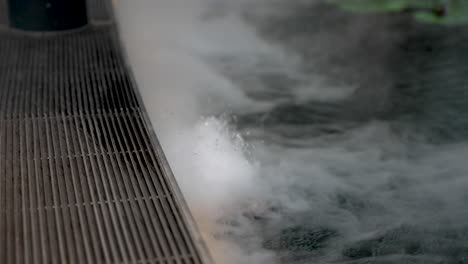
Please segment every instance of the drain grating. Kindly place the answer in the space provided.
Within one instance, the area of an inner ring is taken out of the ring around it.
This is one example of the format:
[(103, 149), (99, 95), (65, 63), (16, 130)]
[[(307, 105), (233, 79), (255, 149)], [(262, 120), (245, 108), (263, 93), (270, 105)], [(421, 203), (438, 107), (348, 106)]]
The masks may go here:
[(166, 175), (163, 159), (148, 127), (131, 79), (119, 49), (114, 25), (91, 26), (79, 32), (54, 35), (27, 36), (5, 31), (0, 33), (0, 263), (202, 263), (205, 255), (186, 212), (183, 201), (171, 178)]

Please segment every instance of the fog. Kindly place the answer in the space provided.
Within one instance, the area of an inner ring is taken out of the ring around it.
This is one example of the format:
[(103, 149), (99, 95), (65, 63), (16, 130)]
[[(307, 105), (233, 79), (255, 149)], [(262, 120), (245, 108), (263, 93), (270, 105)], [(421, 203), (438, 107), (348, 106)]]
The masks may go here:
[[(452, 94), (436, 113), (420, 113), (428, 110), (420, 107), (407, 115), (401, 115), (399, 110), (417, 103), (394, 88), (398, 80), (395, 71), (404, 60), (395, 57), (395, 48), (407, 41), (406, 20), (374, 16), (357, 17), (331, 10), (315, 1), (235, 0), (136, 0), (115, 2), (121, 37), (151, 120), (175, 175), (216, 264), (309, 263), (463, 263), (468, 257), (467, 201), (468, 187), (466, 158), (468, 147), (463, 137), (435, 144), (429, 139), (437, 126), (452, 132), (460, 128), (452, 116), (460, 113), (449, 102), (460, 95), (457, 89), (446, 89), (440, 94)], [(441, 96), (421, 93), (427, 107)]]

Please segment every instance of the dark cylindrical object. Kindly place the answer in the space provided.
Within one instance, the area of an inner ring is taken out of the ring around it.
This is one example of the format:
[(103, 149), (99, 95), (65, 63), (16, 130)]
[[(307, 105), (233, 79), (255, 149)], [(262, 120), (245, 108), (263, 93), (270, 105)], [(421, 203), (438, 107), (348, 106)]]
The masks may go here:
[(87, 17), (86, 0), (9, 0), (9, 13), (10, 23), (12, 27), (24, 30), (39, 31), (50, 31), (67, 30), (81, 27), (87, 24)]

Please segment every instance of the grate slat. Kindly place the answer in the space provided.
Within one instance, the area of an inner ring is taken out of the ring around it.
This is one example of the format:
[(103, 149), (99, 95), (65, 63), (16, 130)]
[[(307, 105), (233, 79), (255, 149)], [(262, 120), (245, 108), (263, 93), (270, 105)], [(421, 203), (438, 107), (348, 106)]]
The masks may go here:
[[(59, 179), (57, 171), (56, 160), (52, 158), (55, 154), (54, 141), (56, 140), (52, 131), (52, 124), (54, 121), (53, 119), (49, 120), (45, 119), (46, 141), (45, 151), (49, 155), (47, 161), (48, 161), (49, 177), (49, 181), (52, 197), (52, 201), (49, 202), (53, 209), (54, 205), (60, 204), (60, 196), (59, 196), (61, 185), (59, 185)], [(63, 229), (64, 228), (63, 219), (63, 213), (59, 210), (49, 210), (53, 212), (53, 216), (56, 223), (48, 227), (52, 229), (54, 225), (56, 233), (58, 239), (57, 248), (59, 252), (60, 262), (65, 263), (67, 262), (67, 242), (65, 238), (66, 234)]]
[[(25, 149), (28, 157), (27, 162), (27, 175), (28, 183), (27, 190), (29, 199), (29, 203), (24, 206), (24, 209), (33, 207), (37, 207), (37, 197), (35, 191), (36, 180), (34, 173), (34, 161), (32, 160), (34, 155), (33, 150), (34, 143), (33, 126), (33, 121), (29, 119), (30, 120), (25, 120), (25, 129), (24, 127), (26, 144)], [(39, 233), (36, 226), (40, 223), (37, 212), (30, 212), (29, 223), (26, 220), (25, 225), (25, 229), (30, 228), (27, 232), (31, 236), (25, 241), (30, 241), (31, 251), (31, 255), (32, 259), (27, 259), (26, 261), (41, 259), (39, 254), (38, 245), (40, 245), (39, 237)]]
[[(32, 222), (33, 228), (39, 224), (39, 235), (40, 239), (35, 246), (40, 248), (42, 258), (35, 258), (35, 260), (42, 259), (42, 262), (45, 263), (49, 262), (47, 245), (49, 245), (47, 233), (46, 214), (42, 211), (37, 212), (39, 220), (35, 221), (31, 218)], [(42, 190), (45, 190), (43, 186), (43, 176), (41, 168), (41, 161), (38, 159), (34, 159), (34, 165), (35, 191), (37, 204), (31, 205), (38, 208), (44, 206), (45, 198)], [(41, 154), (41, 149), (39, 137), (38, 120), (32, 119), (32, 129), (33, 147), (33, 156), (37, 156)]]
[[(6, 167), (5, 163), (7, 135), (6, 133), (6, 121), (0, 120), (0, 127), (4, 129), (0, 129), (0, 175), (5, 175), (4, 177), (0, 177), (0, 208), (6, 208), (6, 190), (7, 184), (6, 180)], [(0, 210), (0, 234), (5, 236), (7, 227), (4, 220), (7, 213), (6, 210)], [(5, 239), (0, 239), (0, 259), (6, 259)]]
[[(30, 212), (26, 213), (23, 211), (27, 208), (29, 208), (29, 195), (27, 191), (29, 183), (28, 179), (27, 170), (27, 159), (19, 159), (19, 170), (21, 191), (20, 194), (22, 199), (20, 208), (21, 212), (19, 214), (22, 218), (21, 226), (18, 221), (16, 224), (20, 229), (23, 233), (21, 237), (22, 239), (19, 246), (22, 250), (17, 250), (19, 253), (17, 257), (19, 263), (24, 263), (31, 262), (31, 257), (32, 249), (30, 245), (31, 239), (30, 237), (31, 231), (27, 222), (32, 216)], [(26, 147), (26, 141), (25, 132), (27, 124), (27, 120), (23, 120), (19, 122), (19, 156), (22, 157), (27, 156)], [(23, 255), (20, 251), (24, 251)]]
[[(13, 227), (11, 218), (14, 216), (12, 205), (12, 193), (14, 190), (12, 175), (12, 169), (13, 165), (12, 162), (7, 162), (4, 176), (5, 178), (6, 197), (5, 198), (5, 226), (4, 230), (6, 235), (4, 237), (6, 238), (5, 255), (5, 260), (9, 263), (14, 263), (11, 252), (13, 252), (12, 244), (16, 240), (13, 231)], [(11, 122), (5, 122), (5, 127), (4, 128), (7, 133), (6, 140), (6, 149), (5, 156), (13, 156), (12, 144), (13, 138), (12, 126)]]

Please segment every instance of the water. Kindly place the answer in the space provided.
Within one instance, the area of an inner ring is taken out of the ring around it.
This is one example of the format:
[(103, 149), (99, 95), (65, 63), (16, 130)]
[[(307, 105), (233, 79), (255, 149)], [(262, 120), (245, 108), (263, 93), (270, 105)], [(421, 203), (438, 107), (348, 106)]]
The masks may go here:
[(390, 16), (356, 16), (339, 12), (315, 1), (235, 0), (138, 0), (116, 2), (121, 33), (147, 108), (174, 172), (216, 263), (240, 264), (283, 263), (468, 263), (468, 167), (466, 160), (468, 153), (468, 119), (464, 116), (468, 107), (468, 82), (466, 78), (468, 53), (466, 29), (416, 25), (406, 18)]

